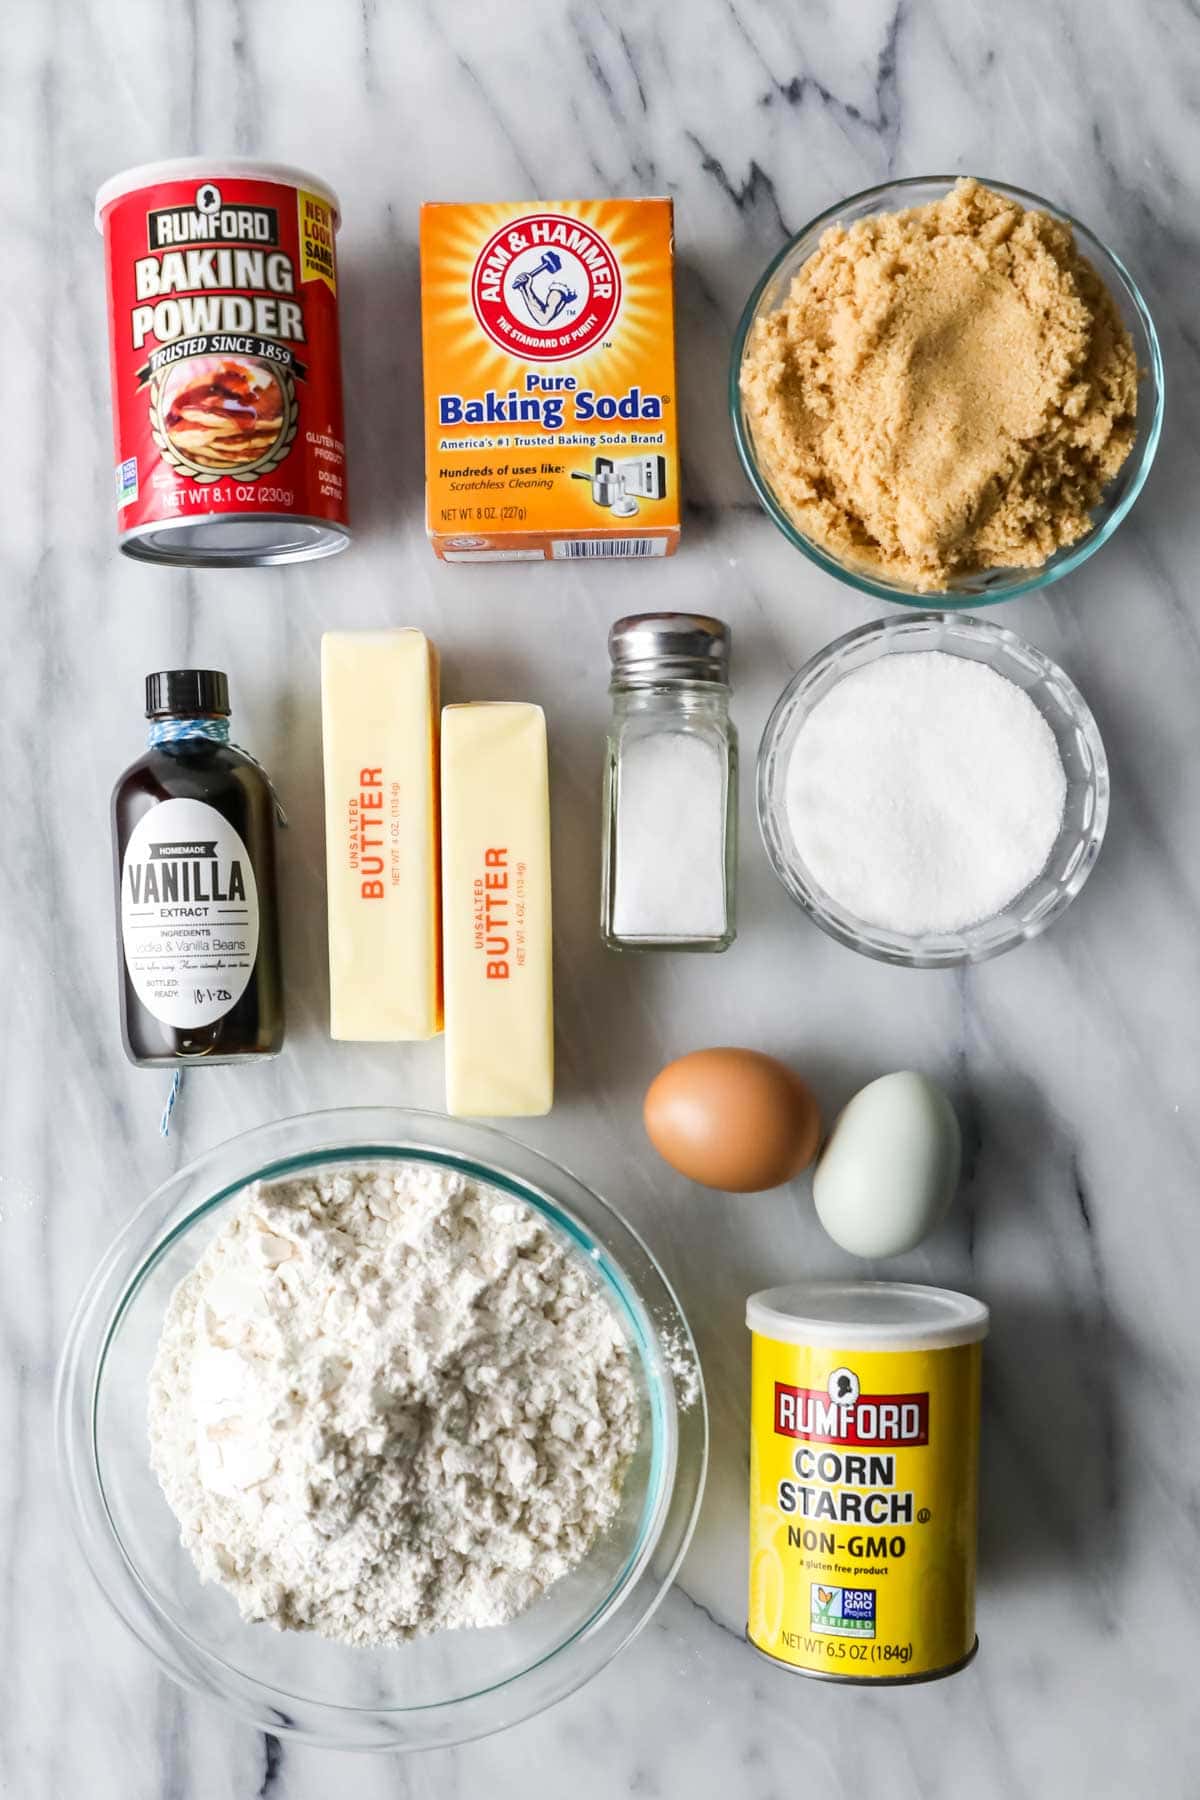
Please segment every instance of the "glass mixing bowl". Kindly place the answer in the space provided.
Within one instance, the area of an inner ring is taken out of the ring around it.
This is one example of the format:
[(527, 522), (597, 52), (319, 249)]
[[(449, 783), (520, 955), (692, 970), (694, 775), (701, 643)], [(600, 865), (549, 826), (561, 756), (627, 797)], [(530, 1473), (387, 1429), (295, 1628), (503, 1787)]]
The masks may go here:
[[(531, 1716), (585, 1683), (631, 1640), (665, 1594), (689, 1541), (701, 1499), (707, 1458), (707, 1414), (693, 1341), (680, 1306), (648, 1248), (610, 1206), (551, 1161), (496, 1132), (432, 1114), (363, 1108), (307, 1115), (259, 1128), (207, 1152), (154, 1193), (111, 1246), (81, 1299), (62, 1355), (56, 1395), (57, 1448), (80, 1542), (94, 1574), (121, 1618), (175, 1680), (222, 1702), (263, 1730), (348, 1749), (414, 1749), (464, 1742)], [(171, 1293), (236, 1207), (246, 1184), (333, 1166), (394, 1165), (408, 1159), (453, 1168), (523, 1200), (588, 1261), (627, 1332), (640, 1406), (640, 1434), (616, 1519), (579, 1566), (507, 1627), (442, 1633), (388, 1650), (367, 1650), (243, 1621), (233, 1598), (219, 1586), (202, 1584), (148, 1461), (146, 1382)]]
[(958, 177), (942, 175), (893, 181), (858, 194), (821, 214), (780, 250), (749, 297), (734, 338), (730, 375), (729, 405), (740, 458), (762, 506), (793, 545), (824, 570), (855, 589), (897, 603), (921, 607), (978, 608), (1041, 588), (1076, 569), (1112, 536), (1140, 493), (1154, 458), (1162, 428), (1164, 382), (1162, 356), (1152, 318), (1137, 285), (1118, 257), (1075, 218), (1033, 193), (979, 177), (982, 184), (1030, 209), (1046, 212), (1070, 225), (1080, 251), (1104, 282), (1129, 330), (1140, 374), (1136, 439), (1125, 464), (1105, 490), (1088, 534), (1035, 569), (1001, 568), (958, 576), (944, 592), (919, 591), (843, 561), (802, 533), (774, 492), (760, 460), (741, 394), (741, 370), (751, 332), (758, 319), (779, 310), (801, 265), (813, 254), (823, 233), (832, 226), (848, 227), (870, 215), (909, 208), (942, 198)]
[[(1041, 652), (1004, 627), (964, 615), (932, 612), (915, 616), (898, 615), (860, 627), (829, 644), (801, 669), (782, 693), (765, 728), (758, 755), (757, 798), (760, 831), (774, 871), (789, 894), (823, 930), (843, 944), (877, 960), (915, 968), (941, 968), (987, 960), (1042, 932), (1066, 910), (1085, 884), (1101, 848), (1109, 809), (1108, 763), (1097, 725), (1081, 693), (1061, 669)], [(912, 936), (867, 923), (848, 911), (821, 888), (804, 865), (789, 824), (786, 793), (788, 764), (799, 732), (816, 705), (844, 676), (887, 655), (937, 651), (982, 662), (1024, 690), (1052, 730), (1068, 783), (1059, 837), (1040, 876), (1000, 913), (957, 932)]]

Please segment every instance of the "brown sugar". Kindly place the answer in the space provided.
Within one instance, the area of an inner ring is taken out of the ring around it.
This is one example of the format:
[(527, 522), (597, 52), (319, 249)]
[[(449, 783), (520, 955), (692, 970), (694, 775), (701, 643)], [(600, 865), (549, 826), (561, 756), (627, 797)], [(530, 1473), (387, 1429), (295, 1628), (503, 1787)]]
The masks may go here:
[(745, 405), (763, 472), (798, 529), (835, 557), (920, 590), (936, 592), (961, 573), (1004, 566), (1036, 567), (1087, 532), (1103, 489), (1124, 463), (1136, 436), (1137, 368), (1132, 342), (1106, 286), (1077, 249), (1070, 226), (1042, 212), (1029, 211), (972, 180), (961, 180), (940, 201), (828, 230), (795, 278), (783, 307), (755, 324), (741, 374)]

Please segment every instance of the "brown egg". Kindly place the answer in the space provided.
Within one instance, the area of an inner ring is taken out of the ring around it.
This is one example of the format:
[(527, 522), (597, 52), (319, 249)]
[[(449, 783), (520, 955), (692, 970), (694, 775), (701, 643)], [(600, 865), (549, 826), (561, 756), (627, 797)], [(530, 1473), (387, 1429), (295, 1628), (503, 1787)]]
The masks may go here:
[(735, 1193), (771, 1189), (793, 1178), (811, 1163), (820, 1144), (821, 1126), (818, 1104), (805, 1082), (786, 1065), (760, 1052), (738, 1048), (712, 1048), (693, 1052), (665, 1066), (648, 1089), (644, 1104), (644, 1123), (652, 1145), (670, 1165), (698, 1184)]

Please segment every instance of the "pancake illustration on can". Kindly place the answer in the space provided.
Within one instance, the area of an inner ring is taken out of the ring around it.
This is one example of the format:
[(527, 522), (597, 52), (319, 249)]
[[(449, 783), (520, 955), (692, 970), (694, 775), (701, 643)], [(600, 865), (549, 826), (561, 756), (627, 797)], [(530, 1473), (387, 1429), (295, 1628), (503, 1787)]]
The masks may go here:
[(151, 429), (163, 459), (201, 481), (218, 479), (226, 473), (250, 480), (279, 466), (295, 439), (298, 409), (291, 377), (252, 360), (204, 355), (173, 366), (150, 384)]

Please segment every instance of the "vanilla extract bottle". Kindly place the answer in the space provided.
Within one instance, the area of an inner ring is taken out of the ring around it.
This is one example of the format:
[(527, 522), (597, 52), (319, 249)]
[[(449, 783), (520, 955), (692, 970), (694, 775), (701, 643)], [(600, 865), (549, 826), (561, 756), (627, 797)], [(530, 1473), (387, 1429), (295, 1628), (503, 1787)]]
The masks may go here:
[(226, 675), (215, 670), (172, 670), (146, 678), (146, 715), (150, 723), (147, 751), (121, 776), (112, 796), (112, 817), (122, 1029), (126, 1053), (136, 1065), (180, 1067), (199, 1062), (218, 1064), (274, 1056), (283, 1045), (284, 1017), (278, 931), (274, 833), (277, 804), (268, 776), (252, 757), (229, 742), (229, 695)]

